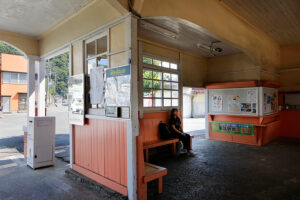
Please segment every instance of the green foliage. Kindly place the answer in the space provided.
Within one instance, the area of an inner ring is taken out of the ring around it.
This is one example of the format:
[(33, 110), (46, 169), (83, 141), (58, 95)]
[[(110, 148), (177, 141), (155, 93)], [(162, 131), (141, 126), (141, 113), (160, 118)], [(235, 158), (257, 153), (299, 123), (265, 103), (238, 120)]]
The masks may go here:
[(0, 54), (3, 53), (18, 55), (24, 55), (16, 49), (9, 45), (5, 43), (1, 42), (0, 43)]
[[(68, 91), (68, 86), (69, 66), (69, 55), (68, 53), (64, 53), (49, 60), (48, 72), (49, 71), (51, 71), (50, 78), (53, 81), (51, 82), (55, 82), (55, 94), (57, 94), (65, 98), (66, 98)], [(53, 93), (54, 95), (54, 90)]]

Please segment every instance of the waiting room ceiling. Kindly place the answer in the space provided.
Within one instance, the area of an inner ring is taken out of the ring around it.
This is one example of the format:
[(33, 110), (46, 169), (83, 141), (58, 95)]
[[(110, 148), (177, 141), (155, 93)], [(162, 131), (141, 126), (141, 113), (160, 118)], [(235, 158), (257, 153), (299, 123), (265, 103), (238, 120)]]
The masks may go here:
[(205, 29), (185, 20), (181, 19), (174, 18), (168, 17), (153, 17), (155, 18), (150, 18), (139, 20), (139, 29), (138, 36), (141, 38), (152, 41), (174, 48), (193, 53), (201, 56), (208, 57), (215, 57), (211, 53), (209, 48), (213, 41), (213, 48), (221, 48), (223, 52), (214, 52), (215, 56), (220, 56), (236, 54), (242, 52), (230, 44), (219, 40)]
[(280, 44), (283, 45), (285, 44), (300, 43), (300, 0), (219, 0), (223, 2), (234, 11), (256, 27), (263, 31), (272, 38)]
[(60, 21), (74, 12), (82, 6), (91, 0), (26, 0), (0, 0), (0, 30), (4, 30), (23, 34), (33, 36), (38, 36), (45, 31)]

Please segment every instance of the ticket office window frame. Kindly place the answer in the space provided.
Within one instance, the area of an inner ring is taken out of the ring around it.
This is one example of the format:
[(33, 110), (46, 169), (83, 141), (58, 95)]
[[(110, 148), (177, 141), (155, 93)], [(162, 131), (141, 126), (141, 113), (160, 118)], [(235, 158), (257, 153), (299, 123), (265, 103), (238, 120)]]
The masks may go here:
[[(181, 110), (181, 105), (182, 97), (181, 99), (182, 89), (182, 79), (180, 61), (176, 60), (145, 53), (143, 53), (140, 58), (141, 71), (140, 76), (141, 83), (140, 86), (140, 102), (143, 112), (151, 112), (168, 111), (173, 108), (178, 108), (176, 109)], [(161, 97), (155, 97), (152, 91), (157, 90), (153, 87), (144, 88), (144, 81), (147, 80), (152, 81), (152, 85), (155, 81), (156, 83), (161, 82), (161, 88), (157, 89), (158, 90), (161, 90)], [(152, 77), (144, 77), (144, 72), (145, 70), (154, 72), (161, 73), (161, 78), (154, 78), (152, 73)], [(152, 107), (145, 107), (144, 99), (152, 99)], [(154, 107), (155, 99), (161, 99), (161, 106)], [(153, 97), (145, 97), (144, 91), (152, 92)], [(148, 64), (144, 62), (144, 57), (152, 59), (152, 64), (148, 62)], [(164, 80), (164, 74), (171, 74), (170, 80)], [(171, 104), (170, 106), (164, 106), (164, 100), (170, 100)], [(172, 81), (172, 74), (177, 75), (178, 81)], [(172, 83), (177, 83), (178, 88), (176, 90), (172, 88)], [(171, 88), (164, 88), (166, 82), (171, 84)], [(177, 106), (173, 106), (172, 103), (173, 98), (175, 100), (177, 99)], [(172, 94), (173, 92), (177, 92), (177, 98), (173, 97)], [(177, 69), (171, 68), (171, 64), (175, 64), (177, 67)], [(167, 96), (165, 96), (165, 91), (169, 91)], [(169, 63), (169, 67), (167, 69), (166, 64)], [(161, 61), (160, 65), (157, 61)], [(155, 64), (154, 65), (153, 60), (155, 60)]]
[[(93, 68), (98, 66), (97, 63), (99, 61), (101, 62), (101, 59), (100, 60), (97, 59), (101, 58), (106, 58), (107, 60), (107, 66), (103, 68), (110, 68), (110, 60), (109, 55), (110, 49), (109, 40), (110, 40), (109, 36), (109, 32), (108, 30), (104, 32), (86, 40), (85, 41), (85, 68), (84, 73), (88, 75), (89, 75), (89, 62), (95, 61)], [(106, 37), (106, 51), (105, 51), (98, 53), (98, 42), (96, 41), (100, 40)], [(89, 52), (88, 52), (91, 47), (88, 46), (93, 43), (94, 43), (94, 54), (91, 54), (91, 56), (89, 56)]]
[[(85, 49), (85, 53), (84, 57), (85, 59), (85, 63), (84, 72), (87, 77), (89, 77), (89, 63), (94, 63), (93, 68), (95, 67), (102, 66), (102, 65), (98, 65), (98, 61), (101, 64), (101, 58), (103, 58), (107, 59), (106, 63), (106, 67), (105, 65), (104, 68), (105, 69), (110, 68), (110, 53), (109, 55), (110, 49), (110, 45), (109, 40), (110, 42), (109, 34), (109, 30), (108, 30), (96, 35), (86, 40), (84, 45)], [(100, 40), (106, 37), (106, 51), (102, 51), (98, 53), (98, 40)], [(87, 108), (91, 108), (98, 109), (104, 109), (105, 103), (105, 99), (102, 104), (92, 104), (89, 102)], [(94, 43), (94, 52), (95, 53), (90, 56), (89, 55), (89, 48), (91, 48), (89, 45), (91, 44)], [(85, 98), (88, 98), (89, 92), (87, 92)], [(104, 76), (103, 74), (104, 81), (105, 79), (105, 70), (104, 70)], [(105, 92), (105, 87), (104, 87), (103, 92), (103, 96)], [(87, 109), (86, 112), (88, 115), (89, 113), (88, 109)], [(104, 86), (105, 85), (105, 81), (104, 82)]]

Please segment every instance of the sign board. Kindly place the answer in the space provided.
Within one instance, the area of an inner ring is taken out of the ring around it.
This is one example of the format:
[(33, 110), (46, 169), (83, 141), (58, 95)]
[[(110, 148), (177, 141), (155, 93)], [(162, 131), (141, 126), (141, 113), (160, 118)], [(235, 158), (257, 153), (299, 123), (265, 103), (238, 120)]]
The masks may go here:
[(79, 74), (77, 75), (71, 76), (69, 80), (69, 86), (68, 84), (69, 90), (68, 94), (69, 106), (69, 123), (71, 124), (80, 125), (84, 125), (84, 117), (85, 111), (84, 104), (85, 106), (84, 97), (84, 82), (85, 82), (84, 78), (84, 74)]
[(212, 121), (211, 124), (211, 130), (214, 132), (226, 133), (231, 134), (245, 135), (250, 136), (254, 136), (254, 125), (252, 124), (236, 123), (228, 122), (224, 122)]
[(131, 77), (130, 72), (131, 74), (130, 64), (125, 66), (118, 67), (106, 69), (106, 79), (105, 98), (106, 106), (130, 106), (130, 91), (131, 93), (130, 87)]

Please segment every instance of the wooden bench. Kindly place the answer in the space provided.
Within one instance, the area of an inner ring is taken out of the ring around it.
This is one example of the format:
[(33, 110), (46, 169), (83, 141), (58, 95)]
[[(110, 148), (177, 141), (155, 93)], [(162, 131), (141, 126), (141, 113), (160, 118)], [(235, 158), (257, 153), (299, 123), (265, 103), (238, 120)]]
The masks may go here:
[(143, 139), (140, 135), (136, 137), (137, 147), (137, 165), (138, 171), (137, 169), (138, 181), (138, 199), (141, 200), (146, 200), (147, 198), (147, 183), (154, 180), (158, 179), (158, 193), (161, 194), (163, 190), (163, 181), (162, 177), (166, 175), (167, 175), (167, 169), (162, 167), (145, 162), (144, 163), (143, 146)]
[(149, 149), (170, 144), (172, 145), (171, 148), (172, 155), (175, 155), (176, 153), (176, 143), (179, 142), (179, 139), (169, 139), (167, 140), (160, 140), (149, 142), (143, 143), (143, 147), (145, 155), (145, 161), (148, 162), (149, 160)]
[[(176, 143), (179, 142), (179, 139), (175, 139), (163, 140), (160, 139), (159, 129), (158, 127), (160, 122), (166, 123), (168, 122), (170, 113), (168, 112), (157, 112), (155, 113), (144, 113), (142, 119), (139, 119), (140, 128), (139, 133), (141, 134), (139, 135), (143, 137), (143, 146), (145, 157), (145, 161), (149, 163), (149, 149), (154, 148), (161, 146), (167, 145), (171, 145), (171, 151), (174, 156), (176, 153)], [(191, 149), (192, 147), (192, 140), (191, 142)], [(193, 137), (192, 135), (191, 139), (191, 141)]]

